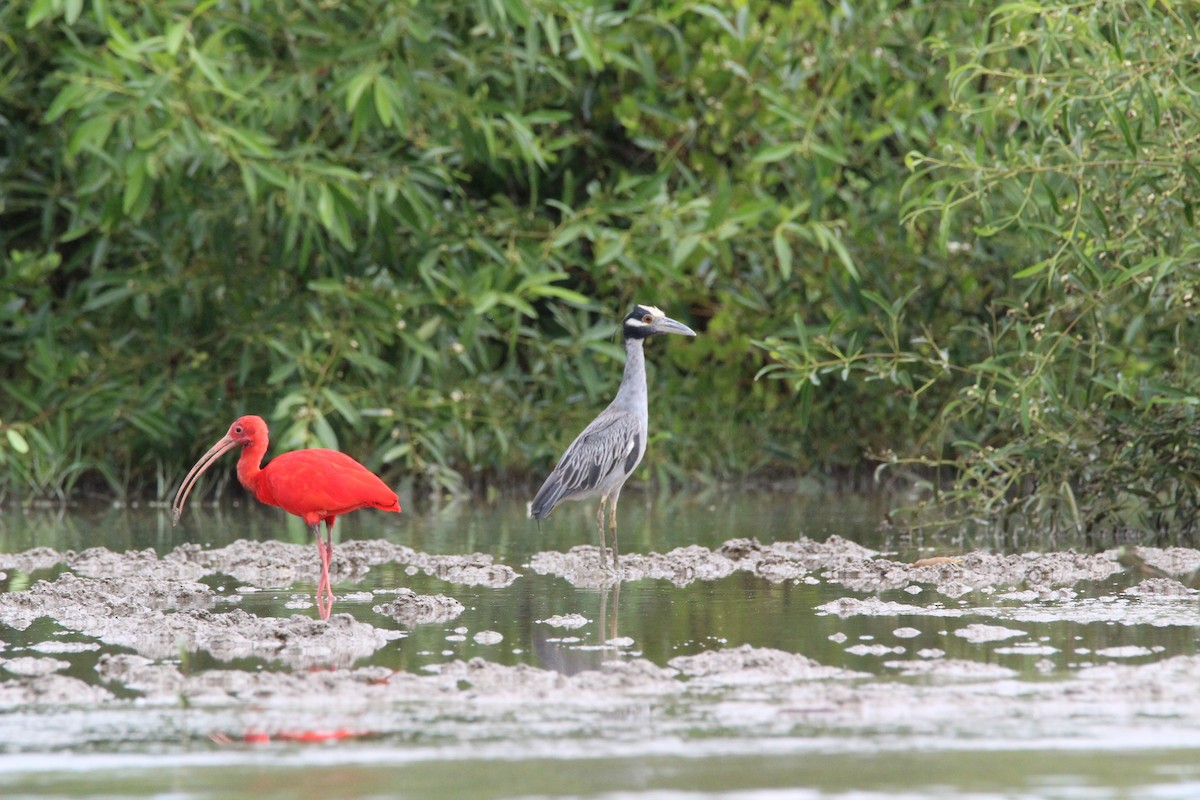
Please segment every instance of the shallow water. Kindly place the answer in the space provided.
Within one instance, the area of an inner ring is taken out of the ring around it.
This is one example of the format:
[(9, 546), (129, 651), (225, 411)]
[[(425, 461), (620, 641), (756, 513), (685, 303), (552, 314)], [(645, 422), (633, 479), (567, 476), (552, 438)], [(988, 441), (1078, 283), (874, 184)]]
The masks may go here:
[[(338, 548), (379, 539), (432, 555), (486, 553), (520, 574), (507, 585), (467, 585), (403, 562), (378, 563), (359, 576), (335, 581), (335, 615), (348, 614), (383, 638), (354, 664), (251, 656), (225, 660), (223, 648), (181, 645), (177, 656), (147, 658), (64, 616), (0, 630), (0, 797), (232, 797), (839, 797), (1200, 797), (1200, 620), (1194, 592), (1098, 556), (1062, 578), (920, 579), (874, 584), (837, 560), (788, 572), (740, 569), (709, 580), (681, 565), (670, 576), (587, 585), (588, 576), (537, 573), (543, 557), (593, 542), (594, 504), (565, 505), (538, 529), (514, 502), (390, 515), (361, 511), (338, 520)], [(628, 557), (697, 544), (716, 552), (729, 540), (752, 538), (764, 546), (841, 536), (901, 563), (957, 553), (949, 546), (899, 544), (878, 531), (886, 503), (876, 497), (749, 494), (651, 498), (627, 492), (621, 506), (622, 550)], [(47, 547), (62, 553), (100, 546), (116, 551), (152, 549), (160, 560), (190, 541), (213, 551), (240, 541), (294, 543), (318, 561), (308, 529), (275, 509), (196, 504), (174, 528), (163, 509), (9, 513), (0, 523), (0, 555)], [(216, 616), (239, 610), (257, 619), (317, 618), (313, 580), (255, 586), (217, 571), (198, 578)], [(456, 599), (465, 609), (448, 621), (407, 625), (374, 610), (399, 588)], [(14, 598), (80, 567), (70, 558), (32, 571), (7, 568), (0, 589)], [(571, 614), (584, 618), (578, 629), (550, 623)], [(34, 674), (40, 671), (75, 680), (68, 686)], [(105, 696), (71, 695), (86, 684)], [(260, 682), (251, 688), (237, 684), (239, 673)], [(294, 626), (272, 635), (303, 639)]]

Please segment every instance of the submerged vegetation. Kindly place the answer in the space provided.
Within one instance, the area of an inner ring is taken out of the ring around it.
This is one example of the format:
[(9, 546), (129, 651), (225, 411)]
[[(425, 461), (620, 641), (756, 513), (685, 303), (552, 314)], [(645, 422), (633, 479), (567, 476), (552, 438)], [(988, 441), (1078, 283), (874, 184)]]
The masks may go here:
[(166, 494), (204, 442), (240, 413), (262, 413), (278, 433), (274, 448), (338, 446), (412, 490), (455, 491), (544, 471), (578, 428), (605, 403), (620, 374), (616, 321), (632, 301), (655, 303), (702, 333), (686, 347), (651, 346), (653, 438), (645, 464), (658, 483), (879, 472), (928, 487), (926, 506), (895, 517), (907, 523), (972, 520), (1004, 529), (1193, 531), (1199, 523), (1196, 298), (1200, 258), (1194, 206), (1200, 194), (1200, 40), (1191, 11), (1172, 3), (800, 3), (362, 2), (36, 0), (0, 7), (0, 487), (9, 497)]

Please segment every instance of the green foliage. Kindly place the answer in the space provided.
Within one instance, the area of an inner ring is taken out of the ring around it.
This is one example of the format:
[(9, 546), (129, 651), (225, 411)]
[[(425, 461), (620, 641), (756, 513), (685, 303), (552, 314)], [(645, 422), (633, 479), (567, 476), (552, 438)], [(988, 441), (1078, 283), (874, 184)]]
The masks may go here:
[[(832, 93), (875, 102), (837, 66), (845, 53), (804, 54), (841, 23), (819, 5), (721, 9), (704, 3), (648, 4), (393, 2), (163, 2), (41, 0), (0, 8), (3, 221), (0, 248), (8, 262), (1, 421), (30, 445), (7, 485), (36, 494), (69, 493), (80, 479), (113, 492), (168, 491), (199, 446), (241, 412), (265, 413), (279, 448), (333, 444), (418, 483), (451, 489), (495, 475), (542, 471), (611, 393), (620, 370), (614, 320), (635, 300), (657, 303), (705, 331), (686, 347), (654, 344), (656, 445), (648, 463), (659, 477), (727, 477), (859, 458), (832, 435), (817, 450), (804, 445), (789, 414), (790, 393), (752, 379), (766, 357), (747, 348), (811, 295), (866, 277), (844, 241), (848, 212), (895, 222), (895, 203), (872, 212), (862, 198), (837, 196), (843, 170), (869, 166), (850, 142), (865, 135), (861, 118), (838, 111)], [(869, 20), (836, 32), (836, 46), (864, 55)], [(18, 263), (44, 265), (40, 279), (16, 279)]]
[(766, 371), (796, 383), (852, 373), (891, 385), (912, 399), (909, 414), (923, 434), (906, 452), (879, 451), (885, 465), (935, 467), (929, 488), (939, 494), (932, 513), (916, 508), (910, 522), (977, 521), (1006, 532), (1196, 531), (1200, 521), (1195, 292), (1200, 241), (1193, 215), (1200, 184), (1195, 164), (1200, 127), (1195, 89), (1199, 51), (1194, 20), (1170, 4), (1104, 3), (1075, 6), (1021, 2), (1001, 5), (972, 29), (935, 29), (927, 45), (948, 64), (949, 110), (959, 122), (932, 147), (911, 153), (905, 217), (912, 242), (934, 242), (952, 285), (966, 300), (957, 319), (942, 317), (931, 286), (897, 298), (879, 297), (872, 335), (836, 322), (826, 332), (767, 341), (780, 362)]
[(652, 342), (652, 476), (659, 482), (860, 469), (865, 455), (925, 482), (939, 502), (910, 521), (973, 519), (1011, 529), (1194, 528), (1196, 359), (1197, 40), (1193, 18), (1170, 3), (1087, 4), (791, 3), (400, 2), (37, 0), (0, 6), (0, 453), (3, 491), (62, 496), (84, 489), (165, 495), (198, 452), (240, 412), (268, 416), (279, 448), (335, 445), (412, 486), (448, 490), (541, 473), (610, 395), (620, 371), (615, 321), (633, 300), (654, 303), (702, 331), (693, 342)]

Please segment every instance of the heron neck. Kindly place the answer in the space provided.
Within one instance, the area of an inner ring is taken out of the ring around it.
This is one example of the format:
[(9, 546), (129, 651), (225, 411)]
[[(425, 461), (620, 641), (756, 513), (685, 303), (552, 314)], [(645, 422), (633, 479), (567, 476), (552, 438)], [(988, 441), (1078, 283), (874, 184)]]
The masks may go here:
[(647, 395), (647, 382), (644, 358), (643, 339), (635, 338), (626, 338), (624, 342), (627, 357), (622, 382), (612, 405), (635, 409), (639, 407), (645, 410), (648, 406)]

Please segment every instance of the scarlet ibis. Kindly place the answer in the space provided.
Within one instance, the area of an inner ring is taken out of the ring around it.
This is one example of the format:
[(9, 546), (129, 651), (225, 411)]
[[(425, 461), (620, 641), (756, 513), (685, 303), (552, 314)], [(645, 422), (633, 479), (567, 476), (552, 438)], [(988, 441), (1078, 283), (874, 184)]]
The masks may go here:
[[(188, 495), (201, 475), (223, 454), (236, 447), (244, 447), (237, 464), (237, 475), (240, 483), (264, 504), (280, 507), (304, 520), (316, 536), (322, 567), (317, 593), (318, 608), (323, 619), (328, 618), (334, 599), (329, 572), (332, 555), (332, 530), (336, 517), (363, 508), (372, 507), (391, 512), (401, 512), (397, 495), (384, 484), (382, 480), (353, 458), (338, 451), (316, 448), (287, 452), (275, 457), (263, 468), (261, 462), (268, 446), (269, 438), (267, 423), (257, 415), (242, 416), (231, 425), (226, 435), (198, 460), (184, 479), (173, 502), (173, 522), (177, 525)], [(321, 540), (320, 525), (322, 519), (326, 526), (326, 541)]]

